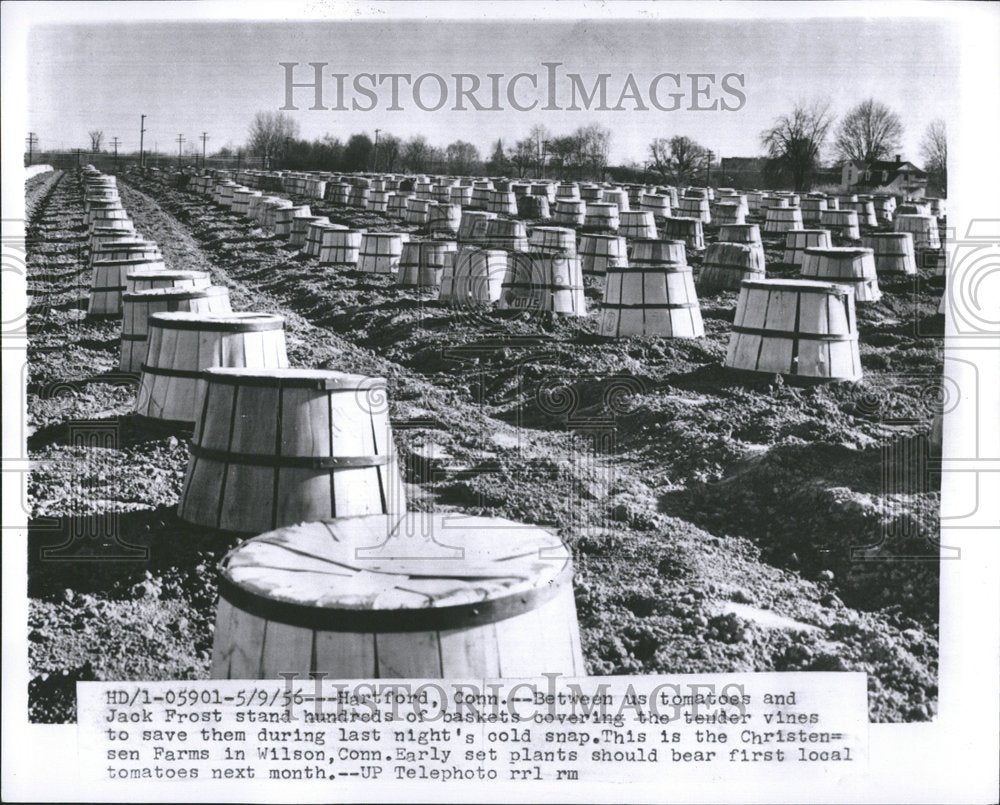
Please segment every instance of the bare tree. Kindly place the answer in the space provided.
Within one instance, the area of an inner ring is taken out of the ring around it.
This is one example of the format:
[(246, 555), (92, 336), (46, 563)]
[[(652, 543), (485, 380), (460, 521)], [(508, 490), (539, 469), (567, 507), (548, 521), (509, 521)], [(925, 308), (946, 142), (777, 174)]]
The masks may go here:
[(258, 154), (268, 162), (283, 155), (288, 141), (297, 137), (299, 133), (299, 125), (291, 116), (279, 111), (260, 111), (255, 114), (250, 127), (250, 135), (247, 147), (250, 152)]
[(446, 146), (445, 155), (448, 172), (452, 174), (464, 175), (472, 173), (478, 170), (481, 164), (480, 155), (475, 145), (464, 141), (458, 140)]
[(842, 120), (838, 128), (834, 145), (837, 153), (843, 160), (867, 163), (887, 158), (899, 149), (903, 134), (903, 127), (899, 116), (885, 104), (870, 98), (853, 107)]
[(810, 187), (814, 173), (819, 164), (820, 154), (832, 123), (828, 103), (817, 102), (810, 104), (799, 100), (790, 113), (777, 118), (771, 128), (761, 133), (761, 142), (773, 164), (784, 177), (790, 178), (795, 190), (805, 190)]
[(935, 119), (927, 126), (920, 145), (920, 151), (924, 164), (924, 169), (939, 187), (942, 191), (946, 191), (947, 183), (947, 133), (946, 124), (943, 119)]
[(407, 141), (403, 151), (403, 162), (407, 170), (417, 173), (428, 171), (431, 163), (433, 150), (424, 136), (417, 135)]
[(399, 162), (402, 154), (403, 144), (400, 138), (394, 135), (386, 133), (379, 138), (377, 158), (378, 162), (378, 169), (387, 172), (394, 172), (396, 166)]
[(704, 163), (708, 153), (705, 148), (687, 136), (675, 136), (669, 139), (659, 137), (651, 142), (650, 149), (653, 167), (665, 181), (683, 185), (690, 184)]
[(546, 150), (546, 144), (551, 138), (551, 134), (545, 126), (536, 123), (529, 132), (528, 139), (533, 142), (535, 155), (534, 162), (535, 172), (536, 176), (541, 176), (542, 163), (545, 158)]
[(516, 169), (518, 178), (523, 178), (528, 170), (535, 162), (537, 157), (535, 149), (535, 140), (530, 136), (517, 142), (509, 155), (509, 164)]
[(582, 168), (590, 172), (596, 178), (603, 178), (603, 174), (607, 165), (610, 148), (611, 131), (595, 123), (576, 129), (573, 135), (579, 141), (579, 163)]
[(96, 130), (88, 132), (91, 142), (91, 151), (94, 153), (99, 153), (104, 136), (102, 130)]

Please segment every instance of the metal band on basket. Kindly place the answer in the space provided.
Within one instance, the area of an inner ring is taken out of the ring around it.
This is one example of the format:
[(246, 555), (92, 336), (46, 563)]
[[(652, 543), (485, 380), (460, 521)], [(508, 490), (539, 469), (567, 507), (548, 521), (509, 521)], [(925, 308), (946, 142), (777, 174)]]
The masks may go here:
[(736, 333), (773, 338), (781, 338), (797, 340), (805, 340), (835, 342), (857, 341), (857, 334), (829, 334), (759, 328), (734, 325), (731, 330)]
[(244, 453), (204, 447), (193, 442), (189, 447), (191, 454), (196, 457), (225, 463), (278, 468), (327, 470), (332, 469), (346, 469), (385, 466), (395, 459), (395, 454), (389, 454), (362, 456), (287, 456), (268, 454)]
[(383, 610), (332, 608), (272, 599), (247, 590), (228, 577), (228, 556), (223, 559), (218, 581), (220, 596), (238, 609), (265, 620), (320, 631), (371, 633), (419, 632), (465, 629), (497, 622), (533, 611), (557, 596), (572, 579), (572, 566), (568, 561), (555, 577), (545, 585), (495, 599), (444, 607), (427, 607), (419, 609), (387, 609)]

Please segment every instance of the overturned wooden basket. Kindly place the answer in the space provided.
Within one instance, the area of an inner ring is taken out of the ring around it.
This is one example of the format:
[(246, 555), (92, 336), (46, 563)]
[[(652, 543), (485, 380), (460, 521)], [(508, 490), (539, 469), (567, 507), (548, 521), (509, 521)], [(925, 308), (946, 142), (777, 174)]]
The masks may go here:
[(191, 457), (178, 509), (179, 517), (195, 524), (241, 533), (256, 533), (307, 520), (370, 514), (401, 514), (407, 510), (388, 415), (385, 379), (314, 369), (250, 369), (216, 368), (205, 370), (197, 404), (197, 422), (190, 447)]
[(322, 673), (333, 678), (503, 678), (536, 677), (546, 673), (577, 676), (586, 675), (572, 588), (572, 561), (568, 549), (557, 537), (539, 528), (500, 519), (436, 513), (403, 519), (375, 516), (300, 524), (248, 540), (222, 561), (211, 673), (213, 678), (272, 679), (283, 673)]

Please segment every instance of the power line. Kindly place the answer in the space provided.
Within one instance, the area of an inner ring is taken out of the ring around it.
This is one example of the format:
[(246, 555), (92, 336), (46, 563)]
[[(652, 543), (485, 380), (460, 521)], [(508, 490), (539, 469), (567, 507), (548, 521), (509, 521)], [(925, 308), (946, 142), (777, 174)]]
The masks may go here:
[(28, 166), (32, 165), (33, 153), (34, 148), (38, 143), (38, 136), (33, 132), (29, 132), (28, 138), (26, 138), (28, 150)]

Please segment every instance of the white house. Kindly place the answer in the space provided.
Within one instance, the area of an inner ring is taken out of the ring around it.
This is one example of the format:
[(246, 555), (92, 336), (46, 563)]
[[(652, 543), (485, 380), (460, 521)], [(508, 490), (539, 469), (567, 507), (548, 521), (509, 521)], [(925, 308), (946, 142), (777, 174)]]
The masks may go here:
[(897, 154), (894, 161), (875, 161), (868, 163), (853, 161), (845, 163), (842, 168), (841, 183), (845, 190), (854, 189), (870, 190), (878, 187), (887, 188), (889, 192), (908, 198), (920, 198), (926, 195), (927, 174), (911, 162), (902, 160)]

